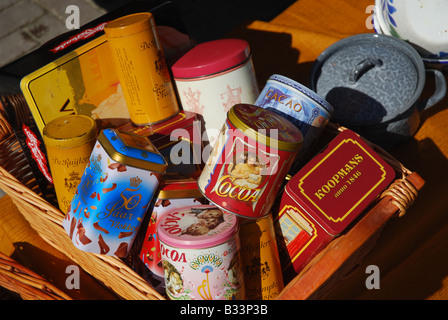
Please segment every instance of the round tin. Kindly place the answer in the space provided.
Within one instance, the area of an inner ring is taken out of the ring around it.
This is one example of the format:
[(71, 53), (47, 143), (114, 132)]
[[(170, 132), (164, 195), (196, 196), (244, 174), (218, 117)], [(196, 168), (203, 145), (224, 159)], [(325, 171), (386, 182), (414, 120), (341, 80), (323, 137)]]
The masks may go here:
[(149, 12), (143, 12), (124, 16), (107, 23), (104, 29), (112, 54), (127, 106), (129, 110), (131, 121), (136, 125), (140, 126), (158, 123), (175, 116), (179, 111), (176, 94), (159, 40), (153, 15)]
[(293, 80), (281, 75), (273, 74), (268, 80), (265, 86), (256, 100), (255, 105), (262, 107), (280, 114), (299, 128), (303, 135), (303, 145), (300, 153), (299, 158), (305, 157), (311, 146), (320, 136), (323, 130), (333, 114), (333, 108), (328, 102), (313, 91)]
[(190, 206), (205, 204), (206, 200), (198, 189), (196, 180), (192, 179), (183, 179), (185, 180), (169, 181), (163, 182), (158, 193), (146, 232), (140, 253), (140, 258), (149, 270), (161, 278), (164, 275), (162, 266), (159, 240), (157, 236), (157, 228), (161, 220), (165, 215), (168, 212), (174, 209)]
[(98, 132), (96, 122), (90, 117), (83, 115), (70, 115), (57, 118), (47, 123), (43, 130), (43, 139), (47, 153), (50, 168), (58, 201), (59, 209), (64, 213), (66, 213), (83, 173), (95, 143)]
[(125, 133), (112, 129), (104, 129), (100, 133), (82, 177), (63, 222), (63, 226), (75, 246), (84, 251), (123, 257), (127, 255), (146, 212), (158, 187), (162, 174), (166, 171), (167, 164), (165, 160), (152, 145), (147, 138)]
[(219, 137), (198, 180), (198, 188), (210, 202), (225, 210), (246, 218), (258, 218), (269, 214), (270, 210), (286, 176), (301, 146), (303, 138), (299, 129), (290, 122), (278, 114), (263, 108), (248, 104), (237, 104), (229, 111)]
[(214, 205), (187, 206), (169, 212), (161, 219), (158, 229), (166, 289), (166, 293), (170, 299), (215, 300), (232, 300), (245, 298), (243, 276), (241, 268), (240, 243), (238, 232), (238, 221), (235, 215), (222, 211)]
[(248, 221), (240, 221), (240, 230), (241, 254), (243, 262), (246, 290), (246, 299), (253, 300), (273, 300), (283, 290), (284, 286), (282, 272), (273, 221), (272, 213), (262, 218), (256, 220), (252, 219)]
[(172, 70), (178, 93), (183, 109), (202, 115), (207, 136), (212, 147), (215, 142), (227, 113), (233, 105), (240, 103), (248, 103), (253, 104), (257, 98), (259, 91), (252, 61), (252, 56), (247, 41), (240, 39), (220, 39), (199, 44), (189, 51), (172, 66)]

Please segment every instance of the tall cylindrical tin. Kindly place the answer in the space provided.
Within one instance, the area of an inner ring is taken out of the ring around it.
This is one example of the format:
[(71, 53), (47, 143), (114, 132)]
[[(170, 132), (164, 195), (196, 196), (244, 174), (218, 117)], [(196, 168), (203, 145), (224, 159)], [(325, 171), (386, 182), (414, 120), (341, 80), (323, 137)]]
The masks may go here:
[(240, 231), (241, 251), (246, 289), (246, 298), (250, 300), (273, 300), (283, 290), (284, 286), (281, 266), (274, 228), (273, 219), (271, 213), (262, 218), (258, 219), (252, 219), (244, 221), (240, 221)]
[(215, 206), (207, 205), (183, 207), (169, 212), (161, 220), (158, 228), (167, 295), (171, 299), (214, 300), (232, 300), (245, 298), (244, 283), (241, 267), (240, 246), (240, 241), (238, 233), (238, 222), (235, 215), (222, 211)]
[(45, 146), (58, 202), (59, 208), (63, 213), (66, 213), (80, 181), (94, 146), (98, 132), (95, 120), (90, 117), (83, 115), (69, 115), (57, 118), (47, 123), (43, 130), (43, 139)]
[(258, 218), (269, 214), (276, 196), (282, 185), (283, 181), (299, 150), (303, 139), (300, 130), (291, 123), (276, 113), (253, 105), (245, 104), (237, 104), (230, 110), (219, 137), (198, 180), (198, 185), (200, 190), (210, 202), (225, 210), (246, 218)]
[(308, 153), (313, 143), (317, 141), (333, 113), (333, 108), (328, 102), (313, 91), (293, 80), (281, 75), (273, 74), (268, 80), (254, 104), (280, 114), (298, 127), (301, 131), (303, 135), (303, 146), (299, 155), (299, 161), (310, 155)]
[(105, 129), (100, 132), (88, 163), (63, 222), (64, 228), (75, 246), (84, 251), (123, 257), (127, 255), (146, 212), (159, 185), (159, 181), (167, 166), (166, 161), (146, 138), (117, 131), (113, 129)]
[(107, 23), (104, 29), (114, 59), (115, 65), (132, 122), (136, 125), (146, 125), (161, 122), (175, 115), (180, 111), (173, 85), (161, 46), (159, 42), (154, 19), (151, 13), (144, 12), (125, 16)]
[(243, 39), (220, 39), (199, 44), (184, 55), (171, 67), (178, 93), (183, 109), (202, 115), (205, 125), (206, 133), (212, 147), (213, 146), (228, 112), (233, 105), (240, 103), (246, 103), (253, 104), (258, 97), (259, 91), (256, 79), (249, 44)]

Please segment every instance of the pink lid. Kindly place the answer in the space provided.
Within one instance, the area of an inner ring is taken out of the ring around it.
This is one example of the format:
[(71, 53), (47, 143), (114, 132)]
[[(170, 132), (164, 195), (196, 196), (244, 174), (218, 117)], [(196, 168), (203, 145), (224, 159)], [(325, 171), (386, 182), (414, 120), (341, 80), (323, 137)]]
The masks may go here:
[(212, 247), (223, 243), (230, 239), (237, 232), (238, 228), (237, 216), (224, 211), (213, 205), (198, 205), (196, 206), (189, 206), (172, 210), (165, 214), (159, 223), (157, 231), (159, 239), (162, 243), (178, 248), (183, 248), (198, 249)]
[(214, 74), (236, 66), (245, 61), (250, 55), (250, 50), (247, 41), (240, 39), (223, 39), (219, 40), (215, 40), (199, 44), (190, 50), (175, 63), (172, 67), (173, 76), (176, 78), (192, 78)]

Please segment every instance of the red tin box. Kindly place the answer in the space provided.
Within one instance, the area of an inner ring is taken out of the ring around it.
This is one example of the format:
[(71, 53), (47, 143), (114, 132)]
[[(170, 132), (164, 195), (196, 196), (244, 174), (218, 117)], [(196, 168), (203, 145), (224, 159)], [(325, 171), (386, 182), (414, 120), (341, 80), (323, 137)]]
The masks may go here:
[(181, 176), (185, 178), (197, 178), (202, 170), (203, 164), (202, 158), (203, 146), (201, 132), (201, 123), (196, 113), (185, 111), (180, 111), (177, 115), (163, 122), (154, 125), (138, 126), (134, 126), (130, 121), (117, 128), (121, 131), (129, 132), (143, 136), (148, 137), (153, 144), (165, 158), (168, 163), (168, 167), (164, 176)]
[(290, 180), (286, 185), (282, 196), (276, 221), (283, 272), (286, 278), (300, 272), (307, 262), (329, 243), (332, 239), (347, 230), (354, 220), (358, 218), (372, 202), (395, 178), (396, 172), (353, 131), (346, 130), (333, 139), (328, 145), (296, 174)]

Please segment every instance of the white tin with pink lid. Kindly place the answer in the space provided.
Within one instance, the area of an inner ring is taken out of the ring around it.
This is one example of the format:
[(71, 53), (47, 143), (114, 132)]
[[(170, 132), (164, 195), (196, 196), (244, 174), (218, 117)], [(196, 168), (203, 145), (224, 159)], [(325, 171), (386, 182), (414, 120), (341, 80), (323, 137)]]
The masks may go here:
[(166, 214), (159, 223), (158, 232), (167, 295), (169, 299), (178, 300), (241, 300), (245, 298), (244, 284), (241, 266), (239, 230), (237, 217), (212, 205), (199, 205), (174, 209)]
[(252, 56), (248, 42), (242, 39), (235, 39), (231, 38), (214, 40), (198, 44), (178, 60), (171, 68), (181, 104), (184, 110), (200, 114), (204, 123), (207, 137), (212, 148), (226, 118), (227, 113), (233, 105), (240, 103), (253, 104), (259, 95), (259, 90), (252, 60)]

